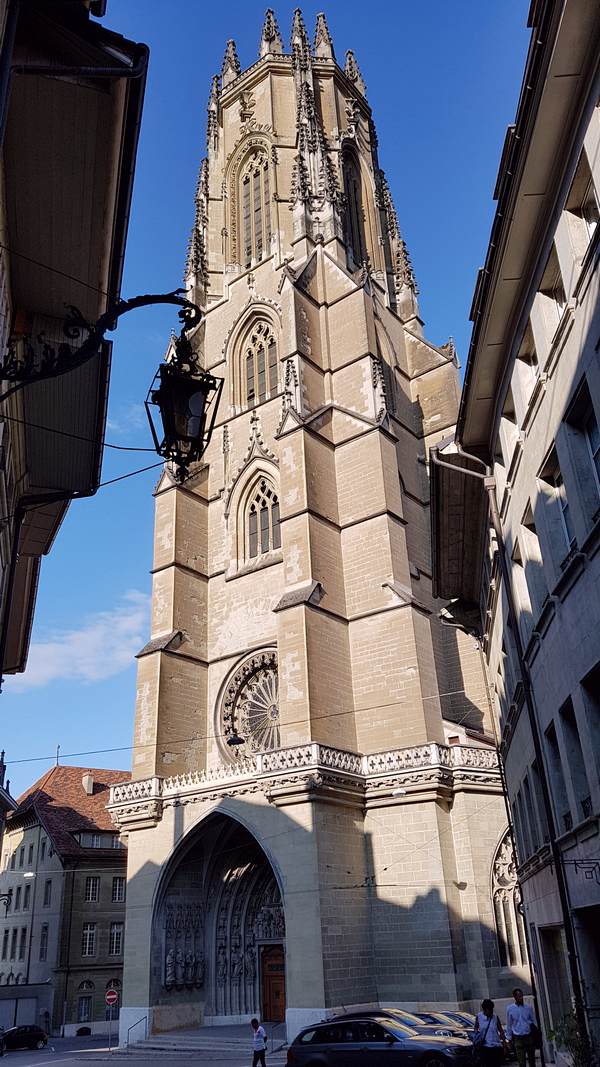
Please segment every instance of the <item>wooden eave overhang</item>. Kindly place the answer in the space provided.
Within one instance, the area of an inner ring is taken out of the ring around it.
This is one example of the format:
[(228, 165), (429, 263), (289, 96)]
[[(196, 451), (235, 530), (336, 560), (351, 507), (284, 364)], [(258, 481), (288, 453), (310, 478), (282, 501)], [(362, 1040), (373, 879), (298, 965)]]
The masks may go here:
[[(480, 466), (456, 451), (446, 451), (442, 441), (439, 446), (430, 450), (430, 474), (433, 596), (448, 600), (459, 599), (469, 604), (478, 604), (487, 526), (488, 503)], [(465, 469), (474, 473), (465, 475)]]
[(457, 437), (464, 449), (489, 462), (493, 454), (500, 416), (514, 356), (536, 286), (544, 266), (565, 177), (586, 110), (597, 102), (590, 97), (598, 76), (600, 60), (600, 6), (592, 0), (542, 0), (532, 6), (533, 31), (514, 125), (508, 128), (495, 193), (497, 206), (484, 268), (479, 273), (471, 310), (473, 329), (458, 420)]
[[(49, 0), (32, 0), (20, 6), (12, 58), (10, 101), (2, 150), (5, 178), (7, 263), (14, 316), (13, 332), (43, 333), (52, 344), (65, 340), (63, 326), (66, 305), (77, 305), (87, 321), (94, 322), (120, 291), (149, 50), (89, 20), (85, 5)], [(110, 369), (111, 344), (106, 342), (98, 354), (84, 366), (61, 377), (27, 385), (10, 402), (11, 432), (18, 428), (24, 472), (21, 505), (26, 513), (20, 532), (16, 587), (10, 608), (4, 672), (24, 670), (35, 601), (40, 556), (48, 552), (72, 497), (95, 494), (100, 480)], [(69, 73), (34, 73), (31, 68), (68, 67)], [(91, 4), (93, 14), (104, 14), (104, 3)], [(89, 69), (113, 72), (97, 78)]]

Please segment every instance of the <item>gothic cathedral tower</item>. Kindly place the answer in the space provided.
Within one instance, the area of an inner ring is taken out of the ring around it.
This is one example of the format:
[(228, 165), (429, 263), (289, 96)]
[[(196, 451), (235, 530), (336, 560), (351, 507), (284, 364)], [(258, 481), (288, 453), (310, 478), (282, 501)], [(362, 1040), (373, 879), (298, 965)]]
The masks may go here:
[[(205, 366), (225, 381), (215, 432), (204, 459), (182, 485), (166, 469), (157, 488), (151, 641), (140, 651), (132, 783), (113, 789), (111, 812), (128, 837), (129, 857), (123, 1031), (143, 1015), (156, 1031), (211, 1022), (287, 1018), (289, 1035), (341, 1004), (468, 1004), (515, 981), (501, 964), (501, 942), (520, 930), (504, 836), (506, 828), (485, 680), (475, 639), (440, 624), (432, 607), (427, 459), (429, 446), (452, 431), (460, 391), (453, 343), (437, 347), (424, 338), (413, 272), (378, 154), (377, 137), (363, 79), (352, 51), (340, 67), (324, 15), (319, 15), (312, 46), (299, 11), (294, 14), (289, 52), (270, 10), (262, 28), (259, 60), (242, 73), (233, 40), (228, 42), (221, 74), (213, 78), (208, 107), (207, 154), (200, 167), (185, 284), (205, 313), (192, 341)], [(493, 870), (508, 902), (501, 920)]]

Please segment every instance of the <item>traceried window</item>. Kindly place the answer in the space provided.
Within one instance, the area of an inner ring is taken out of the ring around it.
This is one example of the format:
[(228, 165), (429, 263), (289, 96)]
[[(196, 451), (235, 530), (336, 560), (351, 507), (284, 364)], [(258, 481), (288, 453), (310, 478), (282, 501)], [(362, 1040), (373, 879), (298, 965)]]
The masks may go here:
[(362, 201), (360, 169), (358, 162), (351, 151), (344, 155), (343, 166), (344, 190), (346, 201), (346, 237), (348, 258), (355, 267), (360, 267), (366, 257), (366, 245), (364, 231), (364, 213)]
[(268, 158), (264, 152), (257, 151), (250, 156), (241, 172), (240, 181), (241, 232), (242, 240), (242, 262), (244, 267), (249, 268), (254, 263), (259, 262), (269, 254), (271, 235), (270, 189)]
[(494, 858), (492, 874), (492, 895), (497, 934), (500, 965), (502, 968), (527, 965), (527, 955), (524, 924), (521, 912), (521, 898), (517, 881), (515, 860), (509, 831), (507, 831), (498, 848)]
[(250, 408), (277, 394), (278, 385), (277, 345), (271, 328), (267, 322), (259, 321), (248, 336), (243, 349), (242, 360), (242, 393), (246, 406)]
[(281, 547), (280, 514), (279, 500), (274, 488), (266, 478), (261, 478), (254, 493), (249, 500), (247, 508), (247, 558), (251, 559)]

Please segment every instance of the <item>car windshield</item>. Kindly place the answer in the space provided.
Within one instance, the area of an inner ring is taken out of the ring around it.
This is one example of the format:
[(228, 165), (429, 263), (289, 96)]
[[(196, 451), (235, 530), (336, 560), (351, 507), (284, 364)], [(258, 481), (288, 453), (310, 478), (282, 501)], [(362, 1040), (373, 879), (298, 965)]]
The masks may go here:
[(422, 1019), (410, 1012), (399, 1009), (388, 1009), (390, 1014), (396, 1016), (406, 1024), (421, 1025)]
[(419, 1036), (415, 1030), (407, 1026), (401, 1024), (397, 1022), (386, 1019), (385, 1024), (386, 1030), (392, 1033), (395, 1037), (400, 1039), (415, 1036)]

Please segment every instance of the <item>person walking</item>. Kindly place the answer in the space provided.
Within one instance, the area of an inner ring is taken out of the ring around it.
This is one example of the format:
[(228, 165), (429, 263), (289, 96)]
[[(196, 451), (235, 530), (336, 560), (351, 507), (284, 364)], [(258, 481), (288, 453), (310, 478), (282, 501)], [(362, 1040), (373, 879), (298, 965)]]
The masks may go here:
[(499, 1067), (504, 1061), (504, 1053), (507, 1049), (505, 1034), (497, 1014), (494, 1014), (494, 1002), (490, 999), (484, 999), (481, 1004), (481, 1011), (477, 1014), (475, 1022), (475, 1031), (482, 1035), (478, 1040), (476, 1044), (479, 1062), (484, 1067)]
[(263, 1027), (259, 1023), (258, 1019), (252, 1017), (251, 1024), (253, 1031), (253, 1056), (252, 1067), (259, 1067), (257, 1066), (266, 1067), (265, 1055), (267, 1046), (267, 1042), (266, 1033)]
[(516, 987), (513, 991), (514, 1003), (507, 1007), (507, 1018), (506, 1033), (508, 1040), (513, 1042), (519, 1067), (535, 1067), (536, 1059), (536, 1047), (535, 1036), (537, 1029), (537, 1023), (531, 1006), (524, 1003), (523, 991)]

